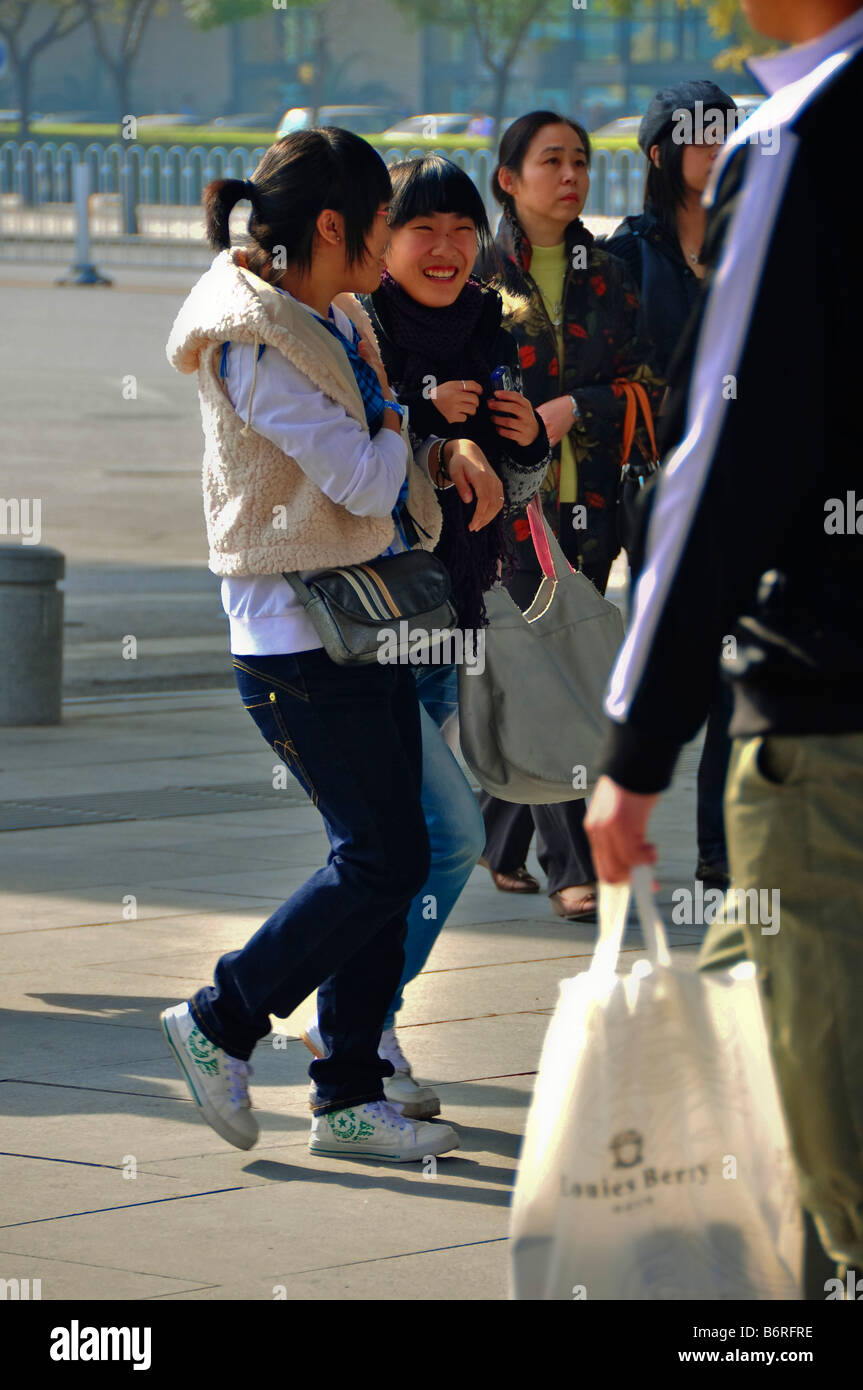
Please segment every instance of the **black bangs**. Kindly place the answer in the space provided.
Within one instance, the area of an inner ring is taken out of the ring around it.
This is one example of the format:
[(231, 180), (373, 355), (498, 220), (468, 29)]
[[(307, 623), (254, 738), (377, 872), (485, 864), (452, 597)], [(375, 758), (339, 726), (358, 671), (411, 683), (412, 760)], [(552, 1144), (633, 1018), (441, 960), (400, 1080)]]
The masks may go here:
[(441, 213), (448, 213), (469, 218), (475, 225), (479, 250), (490, 248), (492, 238), (486, 210), (477, 188), (469, 176), (454, 163), (437, 154), (398, 163), (389, 170), (392, 184), (388, 221), (391, 228), (398, 229), (418, 217)]

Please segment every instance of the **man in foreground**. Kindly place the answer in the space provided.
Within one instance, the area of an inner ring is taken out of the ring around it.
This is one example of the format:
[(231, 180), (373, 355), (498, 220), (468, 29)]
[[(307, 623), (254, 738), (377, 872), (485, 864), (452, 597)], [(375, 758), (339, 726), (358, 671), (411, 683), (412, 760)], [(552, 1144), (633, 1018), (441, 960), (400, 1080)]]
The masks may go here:
[[(856, 225), (840, 132), (853, 129), (863, 74), (863, 12), (853, 0), (745, 0), (747, 14), (758, 31), (794, 46), (750, 65), (769, 98), (726, 145), (704, 197), (712, 204), (706, 248), (709, 287), (699, 317), (672, 370), (670, 437), (680, 440), (665, 462), (647, 525), (646, 550), (630, 628), (605, 701), (611, 727), (586, 825), (600, 879), (621, 882), (636, 864), (656, 861), (646, 832), (652, 807), (670, 781), (680, 747), (694, 736), (710, 708), (719, 650), (736, 695), (725, 809), (733, 887), (780, 890), (779, 931), (748, 921), (743, 928), (747, 953), (757, 963), (804, 1207), (813, 1215), (823, 1246), (836, 1261), (863, 1269), (863, 935), (863, 476), (856, 397), (863, 361)], [(702, 965), (726, 961), (733, 952), (728, 932), (718, 921), (703, 945)]]

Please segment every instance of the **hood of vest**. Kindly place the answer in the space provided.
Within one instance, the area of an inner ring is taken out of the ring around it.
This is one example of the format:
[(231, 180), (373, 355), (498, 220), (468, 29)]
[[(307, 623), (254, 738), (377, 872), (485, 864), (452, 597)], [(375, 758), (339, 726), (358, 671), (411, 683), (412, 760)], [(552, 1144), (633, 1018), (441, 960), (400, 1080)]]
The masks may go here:
[[(307, 309), (234, 261), (235, 252), (227, 250), (219, 254), (188, 295), (175, 320), (165, 349), (169, 362), (181, 373), (192, 374), (207, 366), (207, 355), (226, 341), (272, 346), (286, 357), (321, 390), (363, 425), (367, 422), (361, 393), (341, 343)], [(377, 354), (377, 341), (366, 312), (353, 295), (342, 294), (333, 302), (349, 316)], [(250, 396), (245, 432), (250, 428), (252, 403)]]

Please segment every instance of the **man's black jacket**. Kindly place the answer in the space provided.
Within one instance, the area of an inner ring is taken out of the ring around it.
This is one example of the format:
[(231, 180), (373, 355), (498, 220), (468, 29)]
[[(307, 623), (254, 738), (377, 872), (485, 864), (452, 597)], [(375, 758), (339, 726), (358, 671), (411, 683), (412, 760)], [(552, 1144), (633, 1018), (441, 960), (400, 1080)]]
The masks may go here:
[[(663, 420), (663, 437), (675, 442), (650, 501), (646, 553), (629, 632), (605, 703), (612, 720), (602, 769), (630, 791), (653, 792), (668, 786), (679, 748), (696, 733), (709, 708), (719, 654), (736, 690), (732, 735), (834, 733), (863, 730), (863, 455), (859, 409), (863, 375), (863, 295), (859, 270), (859, 221), (852, 209), (855, 181), (848, 177), (847, 148), (839, 133), (853, 128), (863, 77), (863, 54), (858, 50), (774, 95), (730, 142), (721, 160), (705, 252), (710, 269), (700, 310), (668, 369), (673, 389)], [(753, 142), (752, 122), (779, 129), (778, 149)]]

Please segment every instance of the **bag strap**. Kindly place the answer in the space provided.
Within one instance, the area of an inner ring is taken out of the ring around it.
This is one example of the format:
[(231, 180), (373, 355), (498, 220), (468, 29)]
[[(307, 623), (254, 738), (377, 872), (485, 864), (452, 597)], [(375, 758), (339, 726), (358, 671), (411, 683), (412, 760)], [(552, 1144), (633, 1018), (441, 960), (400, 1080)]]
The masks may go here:
[(653, 452), (653, 461), (658, 458), (652, 413), (648, 396), (643, 384), (626, 379), (619, 379), (615, 384), (622, 388), (626, 401), (621, 450), (621, 471), (628, 463), (637, 425), (639, 405)]
[(656, 442), (652, 412), (648, 395), (643, 384), (639, 382), (630, 382), (632, 389), (639, 401), (645, 426), (650, 442), (654, 461), (659, 458)]
[[(546, 578), (556, 581), (558, 577), (549, 540), (546, 522), (537, 493), (528, 504), (526, 509), (534, 548), (543, 574)], [(566, 560), (570, 572), (574, 572), (571, 564)]]
[(284, 577), (305, 608), (315, 599), (313, 593), (301, 579), (297, 573), (281, 572)]
[(655, 905), (652, 886), (652, 868), (648, 865), (639, 865), (632, 869), (630, 883), (609, 884), (599, 881), (599, 936), (589, 970), (597, 974), (615, 972), (626, 926), (630, 897), (634, 896), (649, 961), (654, 965), (670, 966), (671, 961), (665, 931)]

